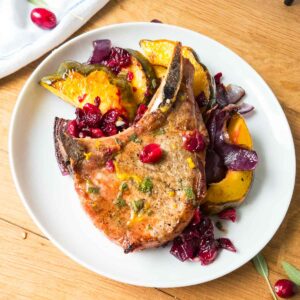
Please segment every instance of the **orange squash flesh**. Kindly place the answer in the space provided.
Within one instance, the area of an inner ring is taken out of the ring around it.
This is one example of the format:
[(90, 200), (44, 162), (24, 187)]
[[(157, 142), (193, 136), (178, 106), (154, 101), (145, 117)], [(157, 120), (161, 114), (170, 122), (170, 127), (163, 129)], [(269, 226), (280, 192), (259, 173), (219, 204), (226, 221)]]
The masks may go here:
[[(165, 67), (169, 65), (176, 42), (168, 40), (141, 40), (140, 45), (144, 53), (144, 54), (153, 65), (157, 65)], [(207, 73), (207, 71), (198, 60), (197, 56), (194, 52), (190, 47), (182, 46), (182, 53), (183, 57), (189, 59), (195, 70), (193, 88), (195, 96), (198, 96), (203, 91), (207, 99), (210, 99), (210, 77)]]
[[(238, 171), (228, 170), (224, 179), (217, 183), (210, 184), (208, 188), (206, 197), (205, 199), (204, 208), (207, 212), (212, 213), (216, 213), (222, 210), (226, 207), (234, 207), (242, 203), (246, 196), (250, 188), (253, 177), (253, 171)], [(227, 132), (228, 130), (229, 137), (232, 143), (245, 146), (250, 149), (252, 149), (253, 144), (251, 136), (244, 119), (241, 115), (235, 114), (231, 119), (228, 125)]]

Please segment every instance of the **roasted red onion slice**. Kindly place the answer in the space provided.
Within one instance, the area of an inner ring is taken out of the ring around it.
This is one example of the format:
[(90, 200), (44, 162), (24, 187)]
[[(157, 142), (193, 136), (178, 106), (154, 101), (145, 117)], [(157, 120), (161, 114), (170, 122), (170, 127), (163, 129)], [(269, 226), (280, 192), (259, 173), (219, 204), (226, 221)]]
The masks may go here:
[[(210, 146), (223, 160), (225, 165), (228, 169), (235, 170), (251, 170), (255, 169), (258, 161), (258, 157), (256, 152), (252, 150), (247, 149), (238, 145), (232, 144), (228, 142), (226, 134), (226, 124), (229, 119), (232, 112), (237, 110), (237, 106), (233, 105), (230, 105), (221, 110), (218, 108), (211, 111), (210, 115), (206, 123), (207, 128), (210, 138)], [(218, 178), (210, 178), (210, 180), (218, 180)], [(220, 164), (218, 162), (218, 167)]]
[(238, 110), (239, 113), (244, 115), (254, 110), (254, 106), (251, 105), (246, 103), (241, 103), (243, 104), (239, 105)]
[(245, 94), (245, 90), (239, 86), (230, 84), (226, 88), (227, 95), (227, 99), (230, 105), (231, 104), (235, 104), (240, 101)]
[(91, 64), (97, 64), (99, 63), (110, 54), (111, 46), (111, 41), (107, 39), (102, 39), (104, 40), (97, 40), (93, 41), (93, 46), (94, 48), (93, 53), (88, 62)]
[(208, 147), (206, 154), (206, 163), (205, 167), (206, 179), (207, 184), (215, 183), (221, 181), (226, 175), (227, 169), (224, 163), (224, 161), (213, 149), (209, 148)]

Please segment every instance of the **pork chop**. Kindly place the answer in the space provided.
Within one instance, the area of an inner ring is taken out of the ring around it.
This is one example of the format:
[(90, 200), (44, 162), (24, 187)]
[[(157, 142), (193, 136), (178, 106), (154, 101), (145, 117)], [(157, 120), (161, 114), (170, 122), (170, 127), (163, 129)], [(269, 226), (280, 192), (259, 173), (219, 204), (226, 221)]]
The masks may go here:
[[(159, 246), (173, 239), (183, 231), (190, 221), (194, 213), (195, 208), (202, 202), (206, 192), (206, 186), (204, 170), (205, 158), (205, 148), (199, 152), (191, 152), (184, 149), (183, 144), (183, 137), (196, 131), (200, 132), (206, 144), (208, 139), (206, 129), (200, 112), (194, 98), (192, 88), (194, 69), (188, 60), (183, 60), (181, 53), (181, 46), (179, 42), (175, 48), (170, 66), (164, 79), (149, 105), (148, 110), (138, 123), (114, 136), (97, 139), (85, 138), (72, 138), (66, 131), (68, 121), (56, 117), (55, 126), (55, 134), (56, 154), (58, 158), (66, 163), (73, 176), (75, 187), (84, 208), (97, 228), (104, 232), (106, 236), (124, 248), (125, 253), (142, 249)], [(159, 144), (163, 152), (163, 157), (159, 162), (152, 164), (140, 162), (139, 154), (145, 146), (152, 143)], [(113, 160), (115, 172), (108, 171), (106, 164), (108, 160)]]

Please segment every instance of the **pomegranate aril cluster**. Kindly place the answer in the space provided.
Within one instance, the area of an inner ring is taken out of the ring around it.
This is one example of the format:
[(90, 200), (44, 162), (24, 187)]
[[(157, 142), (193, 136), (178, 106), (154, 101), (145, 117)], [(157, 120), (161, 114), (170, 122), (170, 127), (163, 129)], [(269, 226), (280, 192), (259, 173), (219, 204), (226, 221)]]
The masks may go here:
[(82, 109), (77, 107), (75, 112), (76, 116), (76, 120), (69, 121), (67, 129), (68, 133), (72, 136), (78, 138), (83, 138), (87, 137), (96, 138), (101, 138), (101, 137), (114, 135), (128, 127), (129, 125), (127, 118), (123, 115), (121, 111), (117, 109), (111, 109), (102, 116), (99, 106), (100, 102), (100, 98), (96, 97), (95, 101), (96, 105), (90, 103), (86, 103)]
[(233, 252), (237, 252), (234, 246), (230, 240), (226, 238), (215, 239), (214, 234), (214, 227), (212, 222), (210, 218), (202, 214), (198, 207), (195, 212), (194, 216), (192, 220), (188, 226), (183, 232), (183, 233), (174, 240), (170, 252), (177, 258), (182, 261), (188, 260), (199, 261), (203, 265), (207, 265), (213, 262), (217, 256), (220, 249), (225, 249)]
[(116, 47), (112, 47), (108, 56), (100, 62), (101, 64), (106, 66), (110, 68), (114, 73), (118, 74), (121, 70), (124, 67), (128, 67), (131, 63), (131, 58), (129, 52), (122, 48)]

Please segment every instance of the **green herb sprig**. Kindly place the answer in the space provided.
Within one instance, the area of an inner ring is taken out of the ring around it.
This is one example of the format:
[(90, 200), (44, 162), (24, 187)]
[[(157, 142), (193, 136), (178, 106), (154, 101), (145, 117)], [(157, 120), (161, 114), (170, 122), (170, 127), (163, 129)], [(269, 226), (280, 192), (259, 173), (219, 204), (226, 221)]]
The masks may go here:
[(257, 271), (260, 275), (264, 277), (267, 283), (274, 300), (278, 300), (278, 299), (272, 287), (268, 277), (269, 276), (269, 272), (267, 263), (264, 257), (261, 253), (258, 253), (252, 260), (252, 261)]
[(289, 263), (287, 262), (282, 262), (283, 269), (284, 269), (286, 273), (290, 280), (294, 282), (296, 285), (300, 286), (300, 270), (299, 270), (295, 267)]

